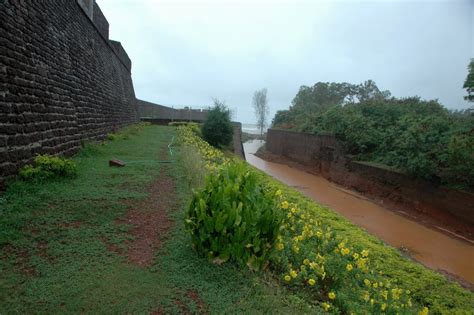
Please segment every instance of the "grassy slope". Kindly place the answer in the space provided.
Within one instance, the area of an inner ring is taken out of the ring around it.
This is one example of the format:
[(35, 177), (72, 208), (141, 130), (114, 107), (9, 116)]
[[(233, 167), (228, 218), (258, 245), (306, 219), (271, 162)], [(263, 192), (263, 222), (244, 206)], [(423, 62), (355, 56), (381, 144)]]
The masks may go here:
[(358, 247), (370, 250), (371, 264), (381, 271), (389, 278), (396, 279), (399, 286), (411, 290), (416, 301), (423, 305), (428, 305), (434, 314), (473, 314), (474, 306), (474, 293), (463, 288), (457, 283), (448, 281), (445, 277), (401, 255), (399, 251), (387, 245), (361, 228), (353, 224), (340, 215), (328, 208), (319, 205), (299, 192), (282, 184), (259, 170), (255, 170), (262, 176), (263, 180), (279, 187), (291, 202), (297, 203), (300, 207), (306, 209), (333, 228), (340, 238)]
[[(159, 175), (158, 151), (169, 143), (174, 132), (173, 128), (152, 126), (144, 129), (140, 134), (129, 139), (109, 142), (102, 146), (91, 146), (75, 158), (79, 169), (78, 179), (55, 181), (39, 184), (13, 182), (0, 198), (0, 313), (144, 313), (154, 310), (161, 310), (167, 313), (188, 310), (192, 312), (199, 310), (196, 302), (188, 296), (189, 290), (196, 291), (210, 312), (251, 312), (286, 313), (317, 312), (305, 300), (278, 286), (270, 277), (239, 270), (230, 265), (216, 266), (197, 256), (189, 246), (190, 242), (182, 225), (183, 209), (175, 209), (169, 213), (176, 222), (170, 236), (157, 255), (152, 267), (142, 268), (129, 264), (124, 258), (108, 250), (105, 243), (121, 245), (124, 239), (129, 238), (128, 228), (114, 224), (114, 220), (124, 215), (127, 208), (123, 201), (127, 199), (139, 199), (147, 197), (142, 187)], [(169, 173), (176, 181), (183, 207), (191, 194), (184, 183), (182, 169), (174, 162)], [(130, 162), (125, 168), (109, 168), (106, 163), (112, 156)]]

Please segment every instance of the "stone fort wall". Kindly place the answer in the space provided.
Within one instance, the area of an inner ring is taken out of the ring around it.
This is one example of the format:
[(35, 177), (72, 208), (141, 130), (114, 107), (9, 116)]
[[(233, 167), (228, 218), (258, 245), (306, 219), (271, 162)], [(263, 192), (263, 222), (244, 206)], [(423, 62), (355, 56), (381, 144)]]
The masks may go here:
[(71, 155), (79, 149), (83, 140), (101, 139), (108, 133), (130, 123), (137, 122), (139, 118), (131, 74), (131, 61), (120, 43), (108, 39), (108, 23), (95, 0), (2, 0), (0, 9), (0, 183), (7, 177), (15, 174), (20, 167), (32, 161), (35, 155), (45, 153)]

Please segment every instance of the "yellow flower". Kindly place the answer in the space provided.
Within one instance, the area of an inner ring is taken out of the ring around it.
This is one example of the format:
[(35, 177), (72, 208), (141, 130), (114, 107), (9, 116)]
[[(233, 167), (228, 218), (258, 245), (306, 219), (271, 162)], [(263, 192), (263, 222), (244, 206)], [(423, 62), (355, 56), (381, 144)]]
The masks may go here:
[(350, 253), (350, 249), (346, 248), (342, 248), (344, 249), (341, 249), (341, 254), (344, 255), (348, 255)]
[(364, 283), (365, 285), (370, 287), (371, 283), (368, 279), (364, 279)]
[(295, 270), (291, 270), (290, 274), (292, 278), (296, 278), (298, 274), (297, 273)]
[(290, 282), (291, 280), (291, 276), (289, 275), (285, 275), (284, 278), (285, 281)]
[(292, 207), (290, 211), (293, 213), (296, 213), (296, 208)]
[(310, 286), (314, 286), (316, 282), (314, 279), (310, 278), (308, 281), (308, 283)]
[(283, 250), (284, 248), (284, 244), (282, 243), (278, 243), (276, 247), (277, 247), (278, 250)]
[(369, 255), (369, 251), (367, 250), (363, 250), (361, 253), (363, 257), (367, 257)]
[(385, 304), (387, 303), (383, 303), (381, 306), (381, 310), (384, 311), (385, 310), (387, 305)]
[(429, 309), (426, 307), (425, 307), (417, 314), (422, 315), (428, 315), (429, 313)]
[(374, 282), (373, 285), (374, 288), (378, 288), (378, 286), (377, 282)]
[(347, 264), (346, 266), (346, 270), (349, 271), (351, 271), (353, 268), (352, 264)]
[(329, 299), (334, 300), (336, 298), (336, 294), (333, 292), (329, 292), (328, 295)]
[(322, 305), (323, 308), (326, 312), (330, 309), (331, 305), (325, 302), (323, 302)]
[(368, 302), (370, 298), (369, 292), (368, 291), (364, 291), (364, 293), (363, 297), (364, 301)]
[(283, 201), (281, 204), (281, 208), (286, 209), (288, 209), (289, 205), (289, 204), (287, 201)]
[(304, 259), (303, 262), (304, 265), (309, 265), (310, 264), (310, 260), (308, 259)]
[(355, 260), (359, 259), (359, 254), (358, 253), (354, 253), (353, 256), (353, 257)]
[(275, 193), (275, 196), (281, 196), (282, 192), (279, 188)]

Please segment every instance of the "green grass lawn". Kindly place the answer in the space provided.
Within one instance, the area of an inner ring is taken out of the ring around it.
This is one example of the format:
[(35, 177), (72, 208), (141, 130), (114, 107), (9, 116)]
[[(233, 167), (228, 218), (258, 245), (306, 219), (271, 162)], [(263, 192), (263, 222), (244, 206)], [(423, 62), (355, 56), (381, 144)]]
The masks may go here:
[[(124, 217), (131, 200), (141, 200), (147, 197), (145, 186), (160, 175), (159, 151), (165, 150), (174, 134), (174, 129), (170, 127), (149, 126), (127, 139), (108, 141), (102, 145), (89, 145), (74, 159), (78, 166), (78, 177), (74, 179), (54, 180), (42, 183), (12, 182), (0, 198), (0, 314), (23, 313), (149, 313), (156, 311), (167, 313), (191, 312), (222, 313), (318, 313), (319, 309), (312, 307), (306, 299), (279, 286), (270, 275), (241, 270), (231, 265), (216, 266), (197, 256), (190, 246), (190, 241), (182, 223), (183, 213), (191, 194), (185, 183), (184, 172), (176, 161), (180, 148), (176, 148), (166, 172), (160, 176), (169, 176), (175, 181), (179, 205), (169, 211), (169, 216), (176, 221), (150, 267), (140, 267), (131, 263), (123, 256), (107, 249), (112, 245), (125, 251), (124, 241), (131, 238), (130, 225), (117, 224), (116, 220)], [(129, 163), (123, 168), (110, 168), (107, 161), (115, 157)]]

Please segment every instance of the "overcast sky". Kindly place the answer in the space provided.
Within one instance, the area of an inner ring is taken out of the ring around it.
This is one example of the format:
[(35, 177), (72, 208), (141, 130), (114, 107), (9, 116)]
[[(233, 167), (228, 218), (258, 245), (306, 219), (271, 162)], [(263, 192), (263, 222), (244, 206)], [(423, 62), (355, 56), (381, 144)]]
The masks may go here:
[(462, 99), (466, 92), (462, 88), (470, 58), (474, 57), (474, 0), (369, 1), (341, 0), (337, 1), (271, 0), (228, 1), (222, 0), (97, 0), (110, 25), (110, 38), (121, 42), (132, 61), (132, 74), (137, 98), (165, 105), (203, 107), (212, 105), (212, 98), (223, 99), (234, 112), (234, 120), (252, 124), (255, 120), (251, 102), (254, 90), (267, 87), (272, 118), (276, 110), (287, 109), (301, 85), (312, 85), (319, 81), (359, 83), (368, 79), (374, 80), (381, 89), (389, 89), (395, 97), (418, 95), (426, 99), (437, 99), (448, 108), (466, 109), (470, 105)]

